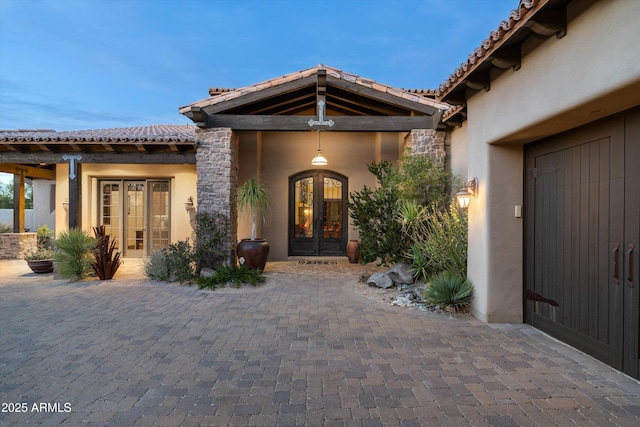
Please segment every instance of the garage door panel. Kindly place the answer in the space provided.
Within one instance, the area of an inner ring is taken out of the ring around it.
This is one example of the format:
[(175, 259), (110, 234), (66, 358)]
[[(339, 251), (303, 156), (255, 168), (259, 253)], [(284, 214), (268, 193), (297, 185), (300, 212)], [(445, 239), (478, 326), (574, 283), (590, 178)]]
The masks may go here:
[[(526, 318), (528, 322), (620, 369), (625, 359), (625, 371), (638, 377), (638, 340), (640, 336), (640, 319), (638, 315), (638, 292), (629, 286), (624, 295), (621, 281), (616, 283), (616, 269), (622, 269), (625, 263), (622, 246), (628, 247), (626, 240), (638, 239), (640, 224), (640, 202), (634, 202), (640, 192), (640, 182), (632, 184), (634, 195), (629, 194), (629, 185), (633, 179), (626, 170), (633, 165), (634, 170), (640, 170), (640, 156), (632, 150), (625, 149), (624, 117), (618, 117), (526, 147), (527, 189), (527, 201), (525, 265), (527, 286)], [(629, 202), (638, 206), (637, 211), (629, 212)], [(630, 227), (628, 218), (634, 218), (634, 225)]]

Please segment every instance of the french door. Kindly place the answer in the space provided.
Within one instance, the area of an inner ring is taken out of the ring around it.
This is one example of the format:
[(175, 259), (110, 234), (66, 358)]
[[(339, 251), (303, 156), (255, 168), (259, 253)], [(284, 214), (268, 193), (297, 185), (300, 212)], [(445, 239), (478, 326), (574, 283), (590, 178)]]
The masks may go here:
[(117, 249), (122, 252), (123, 256), (132, 257), (141, 257), (151, 252), (168, 246), (170, 239), (169, 233), (170, 227), (170, 182), (166, 180), (105, 180), (100, 182), (100, 214), (99, 223), (104, 224), (108, 235), (117, 240)]
[(348, 195), (348, 178), (334, 172), (320, 170), (310, 170), (295, 175), (289, 178), (289, 256), (341, 256), (346, 254), (346, 246), (348, 233), (347, 226), (347, 209), (346, 202)]
[(525, 309), (527, 322), (613, 366), (636, 378), (640, 377), (640, 282), (639, 278), (640, 258), (640, 142), (640, 111), (613, 118), (527, 147), (526, 162), (527, 177), (526, 254), (526, 300)]

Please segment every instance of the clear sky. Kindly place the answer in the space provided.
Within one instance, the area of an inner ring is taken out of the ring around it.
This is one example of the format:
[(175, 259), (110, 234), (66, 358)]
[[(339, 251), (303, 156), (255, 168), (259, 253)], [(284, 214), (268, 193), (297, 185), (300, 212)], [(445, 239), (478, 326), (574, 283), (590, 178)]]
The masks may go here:
[(436, 89), (518, 5), (518, 0), (0, 0), (0, 129), (38, 129), (71, 130), (187, 123), (188, 119), (178, 113), (178, 108), (207, 97), (209, 87), (237, 88), (315, 66), (321, 63), (395, 87)]

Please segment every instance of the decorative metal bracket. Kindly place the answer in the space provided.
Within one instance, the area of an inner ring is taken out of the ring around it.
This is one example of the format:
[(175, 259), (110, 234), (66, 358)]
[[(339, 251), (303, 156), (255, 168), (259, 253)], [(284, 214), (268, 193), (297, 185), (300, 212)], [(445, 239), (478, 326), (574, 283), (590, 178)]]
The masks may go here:
[(313, 127), (315, 125), (332, 127), (334, 124), (333, 120), (324, 121), (325, 107), (325, 103), (323, 100), (319, 100), (318, 103), (318, 116), (319, 120), (314, 120), (310, 119), (308, 122), (309, 126)]
[(69, 176), (70, 180), (75, 180), (76, 176), (75, 170), (76, 162), (82, 160), (82, 156), (80, 155), (71, 155), (63, 154), (62, 159), (66, 161), (67, 159), (69, 162)]

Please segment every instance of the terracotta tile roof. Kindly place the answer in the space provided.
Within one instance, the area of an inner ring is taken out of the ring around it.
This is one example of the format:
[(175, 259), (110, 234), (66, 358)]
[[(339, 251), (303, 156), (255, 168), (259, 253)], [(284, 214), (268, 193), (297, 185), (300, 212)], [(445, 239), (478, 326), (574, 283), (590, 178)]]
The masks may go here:
[(45, 141), (58, 142), (68, 141), (73, 142), (173, 142), (178, 143), (182, 142), (189, 143), (195, 142), (195, 126), (181, 125), (151, 125), (149, 126), (87, 130), (64, 131), (58, 132), (51, 130), (0, 130), (0, 141), (13, 142)]
[(428, 96), (424, 96), (430, 91), (420, 90), (408, 90), (396, 88), (359, 76), (347, 73), (341, 70), (321, 64), (314, 67), (282, 76), (241, 88), (235, 89), (228, 89), (212, 88), (209, 92), (213, 96), (180, 108), (178, 112), (183, 113), (189, 112), (192, 107), (206, 107), (237, 98), (246, 94), (256, 92), (290, 82), (305, 78), (314, 75), (320, 70), (326, 70), (327, 75), (353, 83), (357, 84), (396, 96), (443, 110), (447, 110), (450, 106), (445, 103), (437, 101)]
[(545, 0), (520, 0), (517, 9), (512, 10), (508, 19), (501, 21), (497, 29), (491, 32), (488, 38), (483, 41), (481, 45), (477, 48), (468, 56), (467, 61), (461, 64), (439, 87), (437, 91), (437, 96), (439, 99), (451, 88), (455, 86), (457, 82), (461, 80), (478, 64), (485, 60), (488, 52), (492, 51), (495, 46), (499, 45), (509, 38), (514, 31), (523, 24), (530, 10), (547, 1)]

